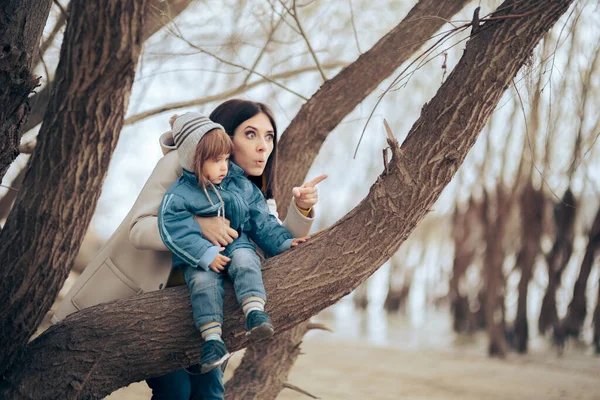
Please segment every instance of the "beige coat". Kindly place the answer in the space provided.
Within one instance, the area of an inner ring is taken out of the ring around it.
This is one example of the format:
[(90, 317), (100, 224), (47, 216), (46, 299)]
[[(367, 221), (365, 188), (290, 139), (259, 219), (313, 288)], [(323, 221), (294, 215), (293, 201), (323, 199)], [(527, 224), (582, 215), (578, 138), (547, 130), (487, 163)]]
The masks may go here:
[[(172, 138), (169, 132), (160, 138), (164, 156), (158, 162), (139, 195), (130, 211), (117, 229), (86, 268), (66, 295), (52, 318), (54, 324), (74, 312), (101, 303), (110, 301), (164, 288), (170, 275), (172, 262), (171, 255), (163, 243), (158, 230), (157, 215), (158, 208), (166, 191), (181, 173), (177, 153), (172, 144)], [(312, 225), (313, 217), (308, 218), (299, 213), (292, 200), (290, 204), (284, 226), (296, 237), (306, 236)], [(269, 199), (268, 203), (272, 212), (276, 214), (274, 201)]]

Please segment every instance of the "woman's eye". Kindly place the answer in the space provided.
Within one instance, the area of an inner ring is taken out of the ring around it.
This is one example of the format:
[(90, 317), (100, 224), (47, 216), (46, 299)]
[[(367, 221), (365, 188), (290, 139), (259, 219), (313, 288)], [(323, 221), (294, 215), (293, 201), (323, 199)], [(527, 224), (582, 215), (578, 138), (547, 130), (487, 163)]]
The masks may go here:
[(247, 131), (246, 134), (247, 137), (251, 139), (253, 139), (255, 137), (255, 133), (252, 131)]
[(268, 134), (267, 136), (266, 134), (266, 139), (269, 141), (273, 141), (274, 139), (274, 135), (272, 134)]

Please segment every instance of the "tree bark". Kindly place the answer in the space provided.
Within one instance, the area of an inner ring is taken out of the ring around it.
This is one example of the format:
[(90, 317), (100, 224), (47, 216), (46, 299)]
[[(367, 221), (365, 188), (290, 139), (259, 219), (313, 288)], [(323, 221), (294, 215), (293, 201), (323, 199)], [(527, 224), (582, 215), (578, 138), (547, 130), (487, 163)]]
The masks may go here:
[(561, 333), (568, 336), (578, 338), (586, 316), (586, 294), (587, 282), (594, 263), (595, 256), (600, 248), (600, 208), (597, 213), (589, 233), (587, 238), (589, 238), (584, 258), (581, 264), (579, 275), (573, 290), (573, 297), (568, 307), (567, 315), (561, 324)]
[(558, 327), (559, 321), (556, 304), (556, 291), (560, 287), (562, 275), (567, 265), (573, 250), (575, 217), (577, 206), (576, 201), (570, 188), (568, 188), (560, 202), (557, 203), (554, 208), (554, 217), (556, 228), (556, 236), (551, 250), (546, 259), (548, 271), (548, 284), (542, 302), (538, 324), (538, 331), (543, 334), (547, 332), (550, 328), (555, 329)]
[(2, 2), (2, 7), (0, 11), (0, 182), (4, 176), (9, 166), (19, 154), (18, 148), (23, 130), (30, 108), (28, 96), (39, 85), (39, 78), (32, 74), (33, 61), (36, 56), (40, 39), (52, 4), (52, 0), (7, 0)]
[[(571, 0), (556, 1), (507, 2), (494, 15), (494, 19), (484, 23), (467, 44), (463, 57), (430, 103), (426, 105), (400, 150), (396, 142), (389, 140), (393, 156), (386, 173), (380, 176), (365, 199), (341, 220), (306, 243), (267, 261), (264, 266), (264, 282), (271, 299), (267, 309), (279, 334), (295, 326), (336, 302), (363, 282), (391, 256), (430, 209), (463, 161), (505, 90), (542, 36), (568, 8)], [(124, 385), (197, 362), (201, 346), (199, 334), (193, 326), (187, 288), (178, 287), (96, 306), (74, 314), (30, 343), (18, 367), (8, 372), (0, 393), (9, 398), (66, 398), (76, 390), (81, 398), (98, 398)], [(228, 287), (225, 298), (224, 338), (229, 349), (234, 351), (247, 345), (242, 320), (232, 290)], [(516, 18), (503, 18), (508, 14), (521, 16)]]
[[(472, 0), (454, 0), (441, 2), (437, 0), (420, 0), (411, 10), (401, 23), (381, 39), (368, 51), (334, 77), (326, 82), (302, 107), (283, 134), (278, 145), (279, 150), (278, 186), (276, 192), (276, 198), (288, 199), (293, 187), (301, 184), (328, 134), (385, 79), (406, 61), (455, 14)], [(284, 218), (287, 209), (281, 201), (278, 212)]]
[(14, 362), (50, 307), (58, 291), (66, 279), (94, 210), (123, 121), (141, 47), (141, 29), (144, 0), (115, 1), (107, 0), (93, 4), (80, 0), (72, 0), (70, 7), (70, 20), (66, 31), (56, 76), (58, 84), (39, 135), (39, 143), (32, 156), (22, 189), (0, 235), (0, 302), (4, 305), (0, 313), (0, 346), (4, 349), (0, 357), (0, 375)]
[(543, 230), (542, 224), (545, 201), (543, 192), (534, 188), (530, 179), (524, 189), (521, 199), (521, 229), (522, 233), (521, 240), (521, 247), (517, 256), (516, 266), (522, 272), (518, 286), (518, 292), (517, 313), (515, 321), (515, 339), (514, 343), (516, 350), (520, 353), (527, 353), (529, 332), (528, 327), (528, 311), (527, 304), (529, 284), (533, 274), (533, 270), (536, 258), (541, 251), (541, 243), (540, 241)]
[[(146, 4), (146, 8), (144, 12), (145, 18), (143, 26), (142, 40), (145, 41), (165, 26), (186, 9), (193, 0), (148, 0)], [(24, 127), (25, 132), (29, 131), (42, 122), (51, 97), (51, 93), (54, 82), (49, 82), (44, 88), (32, 98), (32, 107), (30, 115)]]

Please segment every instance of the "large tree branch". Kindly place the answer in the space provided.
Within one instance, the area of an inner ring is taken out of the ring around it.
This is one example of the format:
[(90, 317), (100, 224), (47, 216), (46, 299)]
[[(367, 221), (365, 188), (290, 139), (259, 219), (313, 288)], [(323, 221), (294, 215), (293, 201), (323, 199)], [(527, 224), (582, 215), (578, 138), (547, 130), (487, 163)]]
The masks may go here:
[[(324, 84), (302, 107), (283, 134), (279, 146), (279, 158), (277, 198), (288, 198), (293, 187), (301, 184), (328, 134), (385, 79), (406, 61), (437, 31), (455, 14), (463, 8), (471, 0), (451, 0), (441, 2), (437, 0), (420, 0), (397, 26), (354, 62)], [(281, 206), (286, 202), (281, 202), (279, 211), (280, 215), (285, 216), (286, 210)], [(288, 168), (291, 164), (296, 167)]]
[(18, 147), (30, 107), (28, 97), (38, 84), (40, 79), (32, 75), (33, 61), (36, 57), (39, 42), (51, 8), (52, 0), (9, 0), (3, 1), (0, 11), (0, 182), (9, 166), (18, 155)]
[[(493, 21), (486, 22), (469, 42), (459, 63), (414, 124), (400, 150), (395, 142), (390, 141), (393, 156), (386, 173), (380, 176), (365, 199), (340, 221), (308, 242), (266, 262), (264, 273), (265, 287), (270, 296), (269, 311), (278, 332), (291, 328), (336, 302), (363, 282), (391, 256), (429, 210), (460, 165), (509, 84), (541, 38), (568, 8), (572, 0), (541, 0), (526, 2), (505, 1)], [(81, 397), (97, 398), (129, 383), (153, 376), (197, 362), (201, 343), (200, 336), (193, 326), (187, 288), (180, 287), (151, 293), (83, 310), (51, 328), (29, 345), (20, 365), (6, 376), (2, 394), (11, 398), (70, 398), (76, 389)], [(224, 337), (229, 349), (235, 351), (247, 345), (242, 320), (232, 290), (227, 288), (224, 312), (227, 317), (224, 326)], [(509, 13), (526, 15), (518, 18), (501, 18)]]
[(0, 311), (0, 375), (13, 363), (41, 322), (63, 284), (72, 265), (94, 210), (122, 126), (135, 73), (135, 68), (141, 49), (141, 29), (145, 0), (103, 0), (92, 5), (83, 0), (73, 0), (70, 5), (70, 16), (57, 69), (57, 85), (54, 91), (54, 99), (46, 113), (39, 137), (39, 143), (31, 158), (22, 189), (0, 235), (0, 303), (4, 305)]
[[(147, 2), (145, 13), (145, 18), (142, 36), (144, 42), (169, 23), (189, 6), (192, 0), (151, 0)], [(49, 82), (46, 86), (32, 98), (32, 108), (28, 119), (24, 126), (25, 133), (42, 122), (46, 110), (50, 99), (53, 82)]]

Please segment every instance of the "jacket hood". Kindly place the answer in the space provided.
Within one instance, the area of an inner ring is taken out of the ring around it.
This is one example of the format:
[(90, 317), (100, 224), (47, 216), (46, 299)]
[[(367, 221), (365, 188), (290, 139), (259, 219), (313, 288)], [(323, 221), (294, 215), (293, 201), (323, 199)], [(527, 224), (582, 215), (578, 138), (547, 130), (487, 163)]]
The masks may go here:
[(171, 151), (176, 150), (176, 148), (172, 133), (171, 131), (167, 131), (160, 136), (159, 141), (163, 155), (165, 155)]

